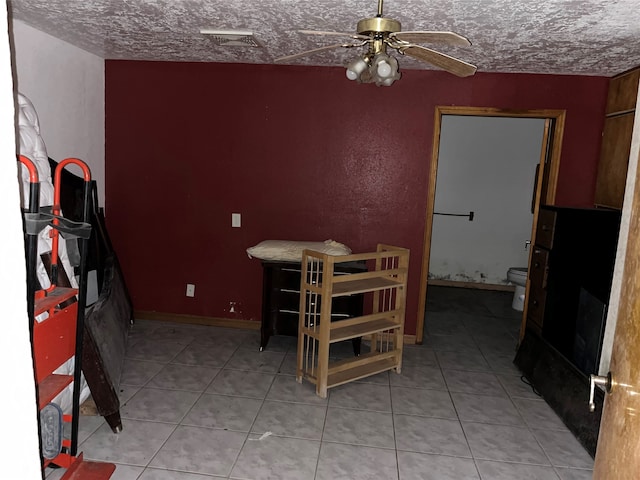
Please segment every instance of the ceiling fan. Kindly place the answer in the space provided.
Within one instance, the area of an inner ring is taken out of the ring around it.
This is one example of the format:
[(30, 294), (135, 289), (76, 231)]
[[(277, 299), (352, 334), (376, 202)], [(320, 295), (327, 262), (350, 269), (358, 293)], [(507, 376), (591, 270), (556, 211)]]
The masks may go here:
[(299, 30), (301, 34), (312, 35), (347, 37), (356, 41), (351, 43), (341, 43), (329, 45), (278, 58), (275, 62), (284, 62), (319, 52), (341, 48), (367, 47), (367, 51), (347, 64), (347, 77), (360, 83), (374, 83), (379, 86), (389, 86), (400, 77), (398, 62), (396, 58), (387, 54), (387, 48), (392, 48), (399, 53), (433, 65), (460, 77), (472, 76), (478, 67), (440, 52), (414, 43), (437, 43), (458, 46), (470, 46), (471, 42), (466, 38), (456, 33), (448, 31), (401, 31), (400, 21), (383, 17), (383, 0), (378, 0), (378, 11), (375, 17), (362, 19), (357, 23), (356, 34), (329, 31)]

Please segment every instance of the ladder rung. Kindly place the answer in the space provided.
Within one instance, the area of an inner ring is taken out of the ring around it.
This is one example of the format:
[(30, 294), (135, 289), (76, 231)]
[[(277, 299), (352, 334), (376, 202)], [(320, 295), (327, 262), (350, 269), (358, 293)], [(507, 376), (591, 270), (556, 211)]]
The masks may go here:
[(62, 287), (56, 287), (51, 291), (46, 293), (46, 296), (41, 296), (43, 291), (36, 292), (34, 315), (37, 316), (46, 311), (71, 298), (78, 294), (78, 289)]
[(83, 460), (83, 454), (80, 454), (62, 478), (62, 480), (108, 480), (116, 469), (115, 465), (111, 463), (106, 463)]
[(45, 378), (38, 384), (39, 404), (39, 408), (41, 409), (49, 403), (73, 381), (73, 376), (69, 375), (51, 374)]

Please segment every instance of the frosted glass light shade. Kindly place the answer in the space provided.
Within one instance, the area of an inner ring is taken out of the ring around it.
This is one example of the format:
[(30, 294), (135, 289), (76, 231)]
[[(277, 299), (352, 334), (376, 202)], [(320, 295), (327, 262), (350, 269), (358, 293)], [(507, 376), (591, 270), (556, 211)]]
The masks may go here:
[(360, 57), (358, 57), (348, 64), (346, 72), (346, 75), (348, 79), (353, 81), (358, 79), (363, 71), (369, 66), (366, 61)]
[(392, 70), (391, 65), (387, 62), (388, 61), (382, 60), (377, 63), (377, 73), (379, 77), (386, 78), (390, 76), (392, 72)]
[(349, 69), (346, 70), (346, 75), (348, 79), (353, 81), (357, 80), (358, 76), (358, 74), (356, 71)]

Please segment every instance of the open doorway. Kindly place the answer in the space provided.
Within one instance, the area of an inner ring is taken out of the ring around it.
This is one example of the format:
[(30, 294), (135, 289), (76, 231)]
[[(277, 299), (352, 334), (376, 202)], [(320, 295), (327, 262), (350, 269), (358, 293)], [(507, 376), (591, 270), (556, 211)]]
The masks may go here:
[(508, 269), (514, 267), (526, 268), (528, 261), (528, 243), (531, 233), (536, 172), (539, 163), (545, 123), (545, 119), (457, 115), (446, 115), (442, 117), (429, 270), (429, 285), (444, 285), (498, 290), (506, 287), (506, 274)]
[[(434, 211), (436, 203), (436, 184), (439, 161), (441, 157), (441, 140), (443, 140), (443, 129), (451, 118), (476, 117), (493, 117), (538, 119), (543, 122), (541, 136), (538, 167), (535, 171), (535, 187), (526, 194), (530, 196), (532, 214), (529, 214), (527, 236), (530, 240), (534, 234), (539, 204), (554, 204), (558, 172), (560, 161), (560, 151), (564, 122), (564, 111), (556, 110), (537, 110), (515, 111), (485, 108), (453, 107), (437, 107), (435, 114), (433, 148), (430, 167), (428, 196), (427, 200), (422, 273), (416, 335), (416, 342), (421, 344), (424, 332), (426, 297), (429, 280), (429, 269), (432, 251), (432, 247), (446, 243), (443, 239), (434, 235), (434, 213), (451, 213), (449, 221), (456, 219), (458, 223), (449, 223), (451, 235), (455, 230), (466, 227), (463, 222), (467, 222), (475, 216), (474, 208), (459, 206), (460, 211), (444, 212)], [(481, 285), (486, 279), (476, 278), (463, 272), (460, 279), (470, 277), (470, 284)], [(477, 170), (476, 174), (490, 174), (491, 165), (474, 165)], [(446, 196), (444, 205), (456, 205), (455, 194)], [(433, 276), (437, 278), (442, 265), (434, 266), (436, 271)], [(453, 215), (465, 215), (464, 219), (457, 218)], [(522, 316), (526, 317), (526, 306)], [(521, 245), (524, 250), (524, 238)], [(448, 248), (452, 245), (450, 241)]]

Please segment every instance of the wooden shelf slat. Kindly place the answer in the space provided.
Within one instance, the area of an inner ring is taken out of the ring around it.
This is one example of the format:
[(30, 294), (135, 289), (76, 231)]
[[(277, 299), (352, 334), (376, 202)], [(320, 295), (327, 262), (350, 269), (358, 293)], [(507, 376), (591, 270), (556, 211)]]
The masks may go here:
[[(363, 361), (355, 361), (351, 360), (343, 364), (339, 362), (334, 363), (329, 369), (327, 380), (327, 388), (333, 387), (379, 373), (396, 368), (398, 364), (394, 356), (384, 355), (377, 353), (371, 354)], [(362, 360), (362, 356), (357, 359)]]
[(332, 297), (363, 293), (381, 290), (391, 288), (402, 287), (403, 283), (400, 281), (395, 279), (384, 277), (375, 277), (366, 279), (346, 281), (334, 284), (332, 291)]
[[(355, 317), (350, 317), (343, 320), (332, 321), (330, 325), (330, 343), (336, 342), (396, 328), (400, 328), (401, 324), (400, 320), (394, 320), (394, 318), (399, 318), (405, 313), (401, 310), (392, 310)], [(313, 338), (319, 339), (320, 335), (320, 329), (315, 329), (312, 327), (301, 327), (300, 331)]]
[(376, 320), (367, 320), (366, 317), (358, 317), (364, 320), (360, 323), (345, 325), (340, 325), (341, 322), (333, 322), (331, 326), (330, 339), (330, 343), (346, 340), (397, 328), (401, 326), (400, 322), (394, 319), (389, 317)]

